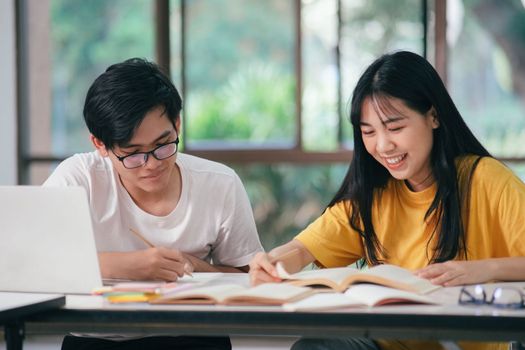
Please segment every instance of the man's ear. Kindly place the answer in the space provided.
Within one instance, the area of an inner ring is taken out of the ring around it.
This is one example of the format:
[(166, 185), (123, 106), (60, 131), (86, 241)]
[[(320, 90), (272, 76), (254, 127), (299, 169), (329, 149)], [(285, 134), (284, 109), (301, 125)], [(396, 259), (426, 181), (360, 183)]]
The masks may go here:
[(106, 157), (109, 155), (108, 152), (109, 151), (106, 147), (103, 142), (91, 134), (90, 137), (91, 141), (95, 147), (102, 157)]

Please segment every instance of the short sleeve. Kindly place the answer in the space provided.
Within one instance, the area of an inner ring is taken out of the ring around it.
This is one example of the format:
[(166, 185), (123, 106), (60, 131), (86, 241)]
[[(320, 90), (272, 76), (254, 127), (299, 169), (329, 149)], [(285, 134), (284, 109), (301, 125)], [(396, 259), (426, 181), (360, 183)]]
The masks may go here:
[(214, 264), (237, 267), (248, 265), (248, 264), (255, 254), (263, 250), (256, 228), (252, 210), (247, 194), (242, 183), (237, 174), (234, 174), (230, 189), (225, 197), (223, 208), (223, 220), (220, 227), (220, 231), (216, 242), (212, 249), (212, 259)]
[(512, 175), (505, 184), (501, 193), (497, 207), (499, 224), (504, 235), (509, 250), (510, 256), (525, 256), (525, 225), (523, 225), (523, 219), (525, 212), (525, 184), (519, 179), (516, 176)]
[(295, 238), (306, 246), (306, 247), (315, 258), (317, 264), (323, 267), (331, 267), (346, 266), (353, 263), (361, 258), (365, 255), (362, 241), (358, 233), (350, 227), (348, 214), (349, 210), (349, 203), (341, 201), (333, 206), (326, 209), (324, 213), (299, 234)]
[(43, 184), (43, 186), (54, 187), (81, 186), (88, 190), (89, 185), (89, 181), (87, 177), (87, 173), (79, 156), (75, 155), (61, 162), (53, 172)]

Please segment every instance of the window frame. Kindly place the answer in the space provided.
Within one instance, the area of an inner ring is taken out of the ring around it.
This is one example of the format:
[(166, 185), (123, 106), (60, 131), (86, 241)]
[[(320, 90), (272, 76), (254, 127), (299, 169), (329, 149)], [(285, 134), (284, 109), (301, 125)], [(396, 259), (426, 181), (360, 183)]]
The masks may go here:
[[(248, 148), (230, 148), (218, 143), (216, 147), (193, 147), (189, 144), (184, 144), (184, 152), (196, 156), (221, 162), (242, 164), (249, 163), (291, 163), (304, 164), (313, 163), (317, 164), (326, 163), (347, 163), (352, 159), (353, 151), (344, 147), (343, 132), (344, 114), (342, 108), (342, 82), (339, 78), (337, 89), (338, 110), (337, 137), (338, 146), (336, 150), (327, 152), (317, 151), (307, 151), (303, 149), (302, 128), (302, 45), (301, 0), (292, 0), (294, 4), (294, 19), (293, 23), (295, 32), (294, 67), (296, 83), (295, 108), (295, 137), (291, 148), (252, 147)], [(163, 48), (157, 48), (157, 54), (164, 52), (164, 56), (157, 56), (157, 62), (161, 63), (166, 72), (171, 72), (169, 52), (170, 40), (169, 34), (169, 0), (158, 0), (156, 4), (156, 13), (168, 14), (156, 20), (162, 20), (166, 22), (157, 25), (157, 29), (165, 32), (161, 33), (156, 32), (157, 38), (164, 38), (164, 40), (158, 40), (157, 44)], [(181, 65), (182, 95), (186, 97), (186, 52), (185, 39), (186, 28), (185, 24), (186, 14), (186, 0), (180, 0), (181, 26)], [(424, 30), (423, 41), (424, 56), (426, 57), (428, 42), (427, 23), (428, 1), (436, 1), (436, 6), (444, 8), (443, 1), (437, 0), (420, 0), (422, 4), (422, 11), (421, 18)], [(337, 0), (337, 42), (335, 55), (337, 70), (341, 72), (341, 58), (340, 51), (342, 20), (341, 12), (342, 0)], [(183, 139), (187, 139), (184, 127), (182, 133)], [(185, 124), (185, 117), (183, 113), (181, 121)], [(440, 24), (444, 26), (446, 17)], [(445, 29), (439, 31), (446, 35)], [(446, 49), (446, 40), (442, 39), (445, 44), (444, 49)], [(442, 11), (446, 16), (446, 11)]]
[[(296, 107), (295, 120), (295, 133), (292, 147), (286, 148), (263, 147), (233, 148), (219, 144), (215, 147), (193, 147), (188, 143), (184, 145), (184, 152), (193, 155), (221, 162), (238, 164), (259, 163), (322, 164), (327, 163), (347, 163), (352, 159), (353, 151), (344, 147), (342, 126), (345, 118), (342, 108), (342, 84), (340, 80), (337, 87), (338, 111), (338, 124), (336, 129), (338, 146), (335, 151), (308, 151), (304, 149), (302, 137), (302, 51), (301, 0), (292, 0), (294, 9), (293, 29), (295, 33), (294, 57), (296, 85), (295, 103)], [(28, 0), (15, 1), (16, 22), (17, 72), (17, 148), (16, 153), (18, 173), (18, 183), (25, 184), (30, 182), (30, 169), (33, 164), (49, 164), (61, 162), (64, 158), (50, 155), (45, 152), (41, 154), (32, 154), (29, 145), (29, 128), (35, 123), (28, 107), (29, 97), (29, 75), (30, 71), (29, 52), (35, 40), (28, 36)], [(424, 28), (423, 43), (424, 56), (433, 63), (446, 85), (447, 75), (446, 10), (446, 0), (420, 0), (422, 4), (421, 20)], [(171, 73), (170, 60), (170, 0), (156, 0), (152, 3), (154, 7), (155, 39), (155, 49), (156, 61), (167, 74)], [(186, 73), (186, 0), (179, 0), (181, 19), (180, 25), (181, 41), (181, 92), (184, 97), (187, 88)], [(338, 24), (337, 29), (338, 38), (335, 53), (336, 65), (341, 71), (341, 57), (339, 53), (342, 20), (341, 16), (342, 0), (336, 0)], [(428, 15), (430, 5), (435, 10), (433, 41), (428, 43), (429, 38)], [(525, 157), (504, 158), (498, 157), (501, 161), (511, 163), (525, 163)], [(433, 57), (428, 57), (429, 47), (433, 47)], [(183, 127), (183, 140), (187, 137)], [(185, 118), (183, 113), (183, 124)]]

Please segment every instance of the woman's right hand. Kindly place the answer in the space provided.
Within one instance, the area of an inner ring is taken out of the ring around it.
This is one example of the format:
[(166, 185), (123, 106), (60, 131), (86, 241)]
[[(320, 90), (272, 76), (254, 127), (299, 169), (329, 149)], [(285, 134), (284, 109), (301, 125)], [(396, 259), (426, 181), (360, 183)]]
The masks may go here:
[(257, 285), (263, 283), (273, 283), (283, 281), (278, 276), (275, 265), (279, 260), (288, 273), (293, 273), (297, 272), (316, 259), (314, 257), (302, 243), (294, 239), (293, 240), (272, 250), (269, 254), (263, 253), (256, 254), (250, 263), (250, 280), (252, 285)]
[(260, 252), (256, 254), (249, 264), (250, 270), (249, 270), (251, 285), (257, 285), (263, 283), (270, 283), (281, 282), (281, 278), (278, 277), (274, 262), (273, 263), (272, 259), (269, 254)]

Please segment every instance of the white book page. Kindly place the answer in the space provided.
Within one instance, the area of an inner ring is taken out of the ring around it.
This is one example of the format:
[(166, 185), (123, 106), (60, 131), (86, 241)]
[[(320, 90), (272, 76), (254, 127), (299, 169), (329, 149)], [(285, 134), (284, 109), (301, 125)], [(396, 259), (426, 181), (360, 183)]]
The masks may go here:
[(326, 279), (334, 281), (339, 284), (342, 281), (348, 276), (350, 275), (359, 273), (359, 270), (349, 267), (309, 270), (303, 271), (293, 274), (288, 273), (279, 261), (276, 265), (276, 269), (279, 277), (285, 279), (299, 280), (320, 279)]
[(366, 270), (363, 270), (362, 273), (376, 276), (384, 278), (391, 280), (396, 281), (415, 286), (420, 293), (425, 294), (429, 292), (440, 288), (441, 287), (433, 284), (428, 280), (421, 278), (413, 274), (413, 272), (409, 270), (393, 265), (384, 264), (386, 265), (378, 265)]
[(230, 294), (229, 297), (234, 297), (239, 296), (246, 297), (250, 297), (282, 299), (285, 300), (310, 291), (310, 288), (305, 287), (301, 287), (283, 283), (265, 283), (254, 287)]
[(374, 306), (382, 302), (389, 301), (395, 302), (404, 300), (408, 302), (431, 304), (436, 304), (436, 302), (431, 298), (414, 293), (392, 288), (371, 284), (358, 284), (350, 287), (344, 294), (347, 297), (355, 301), (355, 302), (365, 304), (369, 306)]
[(225, 274), (221, 272), (195, 272), (191, 275), (193, 276), (185, 275), (182, 277), (178, 278), (177, 282), (192, 283), (207, 283), (220, 278)]
[(325, 310), (338, 309), (346, 307), (361, 307), (365, 305), (363, 303), (356, 300), (350, 298), (341, 293), (318, 293), (294, 303), (286, 303), (282, 306), (284, 310), (289, 311), (308, 311)]
[(224, 284), (222, 285), (217, 285), (192, 288), (180, 291), (181, 292), (170, 293), (169, 298), (177, 299), (196, 298), (204, 297), (205, 296), (213, 298), (219, 302), (232, 295), (241, 292), (245, 290), (245, 287), (239, 285), (231, 284)]

